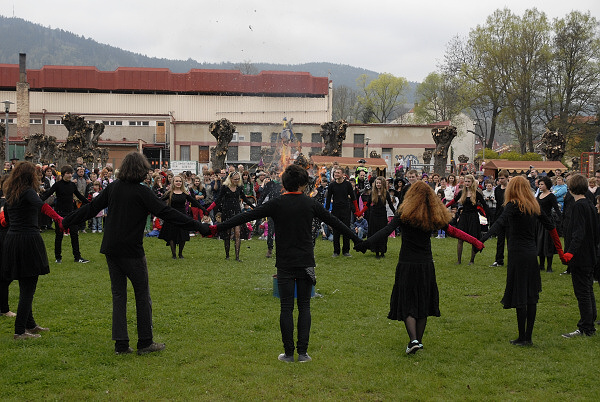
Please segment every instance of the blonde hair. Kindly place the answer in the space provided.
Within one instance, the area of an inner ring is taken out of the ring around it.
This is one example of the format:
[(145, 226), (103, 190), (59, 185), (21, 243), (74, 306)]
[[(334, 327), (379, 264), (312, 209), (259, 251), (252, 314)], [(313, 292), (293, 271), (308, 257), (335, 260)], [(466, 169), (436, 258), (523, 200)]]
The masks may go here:
[[(374, 181), (371, 189), (372, 193), (371, 197), (373, 204), (377, 203), (380, 199), (385, 203), (387, 196), (388, 193), (387, 188), (387, 183), (384, 177), (380, 176), (377, 176)], [(381, 189), (377, 189), (376, 182), (379, 181), (382, 183)]]
[(403, 202), (398, 209), (398, 213), (401, 221), (426, 231), (435, 230), (445, 227), (451, 220), (451, 214), (434, 192), (432, 188), (423, 181), (418, 181), (411, 185), (404, 198)]
[(471, 181), (471, 186), (467, 188), (466, 185), (463, 187), (461, 196), (459, 202), (464, 205), (465, 202), (467, 198), (467, 194), (470, 190), (471, 194), (469, 198), (470, 198), (472, 204), (475, 205), (477, 204), (477, 182), (474, 177), (473, 175), (469, 174), (464, 176), (465, 181), (466, 183), (466, 179), (470, 179)]
[(178, 175), (173, 175), (173, 182), (169, 189), (165, 195), (166, 197), (168, 194), (168, 205), (171, 206), (172, 204), (172, 198), (173, 192), (175, 188), (174, 181), (175, 183), (175, 177), (177, 177), (181, 178), (182, 182), (181, 189), (184, 194), (188, 195), (190, 194), (188, 190), (185, 185), (184, 186), (185, 181), (184, 177), (180, 174)]
[(240, 180), (239, 183), (235, 186), (240, 187), (242, 184), (242, 179), (241, 174), (237, 171), (236, 171), (229, 174), (223, 183), (223, 186), (228, 187), (232, 185), (232, 181), (231, 180), (234, 175), (238, 175), (240, 178)]

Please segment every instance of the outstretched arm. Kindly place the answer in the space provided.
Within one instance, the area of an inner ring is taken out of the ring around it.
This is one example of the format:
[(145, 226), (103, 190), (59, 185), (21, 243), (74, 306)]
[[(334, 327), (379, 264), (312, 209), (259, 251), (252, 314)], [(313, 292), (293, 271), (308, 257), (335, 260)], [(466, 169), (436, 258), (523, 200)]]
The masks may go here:
[(450, 236), (469, 243), (475, 247), (480, 252), (484, 247), (483, 242), (468, 234), (448, 224), (446, 231)]

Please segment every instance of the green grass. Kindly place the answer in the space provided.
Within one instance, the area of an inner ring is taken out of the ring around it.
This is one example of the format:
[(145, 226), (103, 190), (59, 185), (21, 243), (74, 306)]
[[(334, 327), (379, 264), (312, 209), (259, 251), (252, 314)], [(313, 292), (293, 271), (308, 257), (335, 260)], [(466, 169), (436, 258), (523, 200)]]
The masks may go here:
[[(542, 273), (543, 284), (532, 348), (518, 348), (507, 343), (517, 335), (515, 310), (503, 310), (499, 302), (504, 289), (505, 269), (487, 267), (494, 260), (495, 240), (490, 240), (474, 266), (456, 265), (456, 239), (432, 239), (440, 293), (442, 318), (430, 318), (423, 342), (426, 349), (408, 357), (404, 352), (408, 340), (402, 323), (386, 319), (400, 241), (390, 238), (388, 256), (377, 261), (372, 254), (353, 253), (353, 258), (331, 258), (332, 243), (319, 240), (316, 247), (318, 297), (313, 299), (310, 350), (313, 361), (306, 364), (285, 364), (276, 359), (282, 349), (278, 321), (278, 300), (271, 295), (275, 259), (265, 259), (266, 242), (255, 239), (241, 243), (243, 264), (224, 260), (222, 241), (195, 237), (185, 246), (185, 260), (171, 260), (169, 247), (156, 238), (145, 239), (153, 302), (155, 340), (168, 344), (164, 352), (142, 356), (114, 356), (111, 338), (111, 293), (105, 259), (99, 252), (101, 234), (80, 235), (82, 255), (92, 261), (85, 265), (72, 263), (69, 239), (64, 238), (63, 264), (51, 263), (51, 274), (40, 278), (34, 302), (34, 314), (38, 323), (52, 329), (39, 340), (13, 341), (14, 319), (0, 317), (0, 399), (101, 400), (271, 400), (276, 399), (349, 400), (506, 400), (596, 400), (600, 338), (563, 339), (559, 334), (576, 329), (578, 311), (569, 276), (558, 276), (563, 268), (555, 261), (555, 274)], [(137, 337), (133, 292), (129, 286), (129, 329), (133, 348)], [(10, 285), (10, 306), (16, 312), (18, 301), (18, 283)], [(43, 233), (49, 256), (53, 256), (53, 233)]]

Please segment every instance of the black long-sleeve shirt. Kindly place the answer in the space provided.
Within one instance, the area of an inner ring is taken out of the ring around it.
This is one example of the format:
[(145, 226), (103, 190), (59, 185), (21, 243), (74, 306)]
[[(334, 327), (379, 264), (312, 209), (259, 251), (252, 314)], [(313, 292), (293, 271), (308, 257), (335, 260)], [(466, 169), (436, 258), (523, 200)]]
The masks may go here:
[(143, 242), (144, 230), (148, 213), (152, 214), (188, 230), (199, 231), (206, 235), (208, 226), (199, 222), (167, 205), (163, 201), (156, 197), (150, 188), (138, 183), (130, 183), (117, 180), (108, 185), (91, 203), (83, 206), (63, 219), (63, 226), (68, 227), (74, 223), (82, 222), (96, 216), (100, 210), (108, 207), (110, 211), (106, 219), (100, 252), (112, 257), (127, 258), (134, 258), (144, 256)]
[(88, 203), (87, 198), (79, 192), (75, 183), (70, 181), (60, 180), (54, 183), (50, 189), (45, 192), (39, 197), (44, 201), (55, 193), (56, 195), (56, 211), (61, 215), (65, 215), (74, 210), (73, 201), (73, 194), (84, 204)]
[(275, 240), (277, 249), (276, 258), (276, 266), (288, 268), (303, 268), (315, 266), (314, 253), (314, 248), (312, 240), (312, 219), (316, 217), (341, 232), (355, 241), (359, 241), (356, 233), (327, 211), (323, 207), (319, 202), (303, 194), (291, 193), (284, 193), (283, 195), (260, 205), (253, 210), (236, 216), (222, 223), (217, 224), (218, 231), (226, 230), (252, 220), (269, 216), (273, 218), (276, 236)]
[(329, 209), (333, 199), (333, 205), (332, 210), (342, 210), (346, 209), (351, 210), (351, 202), (356, 200), (355, 194), (353, 190), (352, 186), (349, 181), (345, 180), (340, 183), (334, 181), (327, 186), (326, 205), (325, 209)]
[(586, 197), (575, 202), (571, 211), (571, 218), (565, 230), (565, 252), (571, 253), (573, 257), (569, 265), (574, 265), (582, 267), (594, 267), (596, 263), (596, 250), (599, 240), (597, 211), (594, 206)]

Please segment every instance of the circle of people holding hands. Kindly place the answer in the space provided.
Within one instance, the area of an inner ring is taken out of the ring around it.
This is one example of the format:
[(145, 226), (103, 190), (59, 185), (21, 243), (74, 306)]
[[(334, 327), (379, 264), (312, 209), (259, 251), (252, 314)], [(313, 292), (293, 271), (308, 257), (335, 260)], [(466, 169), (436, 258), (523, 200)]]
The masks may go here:
[[(377, 259), (386, 258), (389, 236), (402, 236), (388, 318), (403, 322), (408, 336), (406, 355), (421, 351), (428, 316), (440, 316), (439, 296), (432, 253), (432, 239), (457, 238), (457, 265), (462, 263), (464, 241), (472, 245), (468, 264), (472, 264), (488, 239), (495, 235), (497, 242), (493, 267), (504, 266), (505, 244), (507, 249), (506, 286), (501, 302), (505, 309), (516, 309), (518, 337), (509, 343), (519, 346), (532, 346), (532, 336), (541, 286), (541, 271), (552, 272), (553, 256), (557, 253), (571, 278), (580, 313), (577, 329), (562, 337), (590, 336), (595, 333), (596, 308), (592, 284), (598, 273), (598, 214), (600, 210), (599, 170), (590, 180), (581, 174), (563, 174), (559, 170), (540, 176), (533, 166), (523, 175), (499, 171), (495, 179), (463, 175), (420, 174), (415, 170), (396, 170), (393, 179), (370, 171), (363, 158), (353, 173), (339, 166), (308, 169), (293, 163), (282, 172), (260, 170), (252, 174), (242, 165), (222, 170), (203, 169), (201, 177), (188, 172), (176, 175), (166, 169), (152, 169), (146, 157), (135, 151), (125, 157), (116, 175), (110, 168), (88, 170), (82, 161), (75, 167), (37, 166), (27, 161), (4, 166), (5, 173), (0, 179), (0, 315), (15, 318), (14, 340), (37, 338), (51, 330), (36, 323), (31, 310), (38, 279), (51, 271), (41, 231), (55, 225), (54, 263), (63, 262), (62, 239), (68, 235), (75, 263), (86, 264), (79, 247), (79, 233), (103, 233), (100, 252), (105, 255), (111, 282), (113, 304), (112, 331), (116, 355), (133, 353), (126, 324), (127, 285), (129, 280), (135, 290), (138, 338), (136, 347), (138, 355), (164, 350), (165, 344), (154, 341), (147, 263), (143, 247), (144, 236), (156, 236), (168, 245), (173, 260), (184, 259), (184, 245), (196, 234), (222, 239), (227, 261), (233, 239), (235, 261), (241, 261), (240, 242), (256, 234), (267, 240), (266, 258), (275, 258), (283, 351), (277, 358), (285, 362), (311, 362), (308, 350), (311, 323), (310, 300), (316, 280), (314, 246), (319, 237), (333, 242), (333, 258), (351, 258), (350, 239), (358, 252), (372, 251)], [(8, 291), (11, 281), (19, 281), (19, 302), (16, 315), (8, 307)], [(295, 302), (299, 311), (296, 326), (292, 318)], [(559, 234), (564, 237), (564, 249)]]

